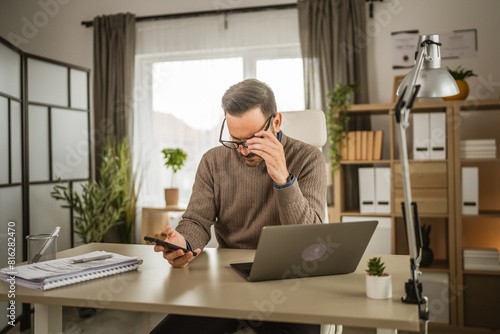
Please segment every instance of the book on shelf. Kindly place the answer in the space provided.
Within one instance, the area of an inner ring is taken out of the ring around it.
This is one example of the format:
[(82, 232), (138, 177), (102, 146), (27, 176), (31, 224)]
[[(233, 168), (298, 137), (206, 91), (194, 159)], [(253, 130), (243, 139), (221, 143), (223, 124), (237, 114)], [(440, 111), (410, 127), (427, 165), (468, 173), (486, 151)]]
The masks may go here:
[(464, 152), (478, 152), (476, 151), (485, 152), (492, 152), (496, 151), (496, 146), (494, 145), (480, 145), (466, 146), (462, 145), (461, 147), (461, 151)]
[(497, 259), (498, 260), (500, 256), (500, 252), (498, 249), (494, 248), (464, 248), (463, 251), (464, 256), (468, 256), (487, 257), (493, 257)]
[(346, 135), (345, 141), (341, 150), (341, 156), (343, 160), (369, 161), (374, 160), (380, 160), (382, 156), (383, 131), (349, 131)]
[(348, 160), (355, 160), (356, 155), (355, 146), (356, 136), (355, 131), (350, 131), (349, 133), (348, 131), (347, 152)]
[(468, 263), (464, 262), (464, 270), (469, 270), (488, 271), (500, 271), (500, 263), (483, 264), (473, 263)]
[(381, 160), (382, 156), (383, 133), (383, 131), (375, 131), (374, 134), (373, 156), (373, 160)]
[(342, 161), (343, 160), (349, 160), (348, 152), (347, 147), (348, 137), (346, 133), (342, 140), (341, 144), (341, 148), (340, 153)]
[(367, 148), (368, 142), (367, 143), (368, 136), (367, 138), (368, 131), (361, 131), (361, 160), (367, 160)]
[(494, 139), (470, 139), (468, 140), (461, 140), (460, 144), (461, 144), (462, 147), (477, 146), (496, 146), (496, 140)]
[(374, 131), (368, 131), (367, 134), (367, 160), (373, 160), (374, 148)]
[(15, 279), (16, 284), (39, 290), (47, 290), (120, 273), (135, 270), (137, 270), (142, 261), (139, 257), (132, 257), (104, 251), (96, 251), (72, 257), (58, 259), (47, 261), (4, 268), (0, 270), (0, 278), (5, 281)]
[(361, 131), (354, 131), (355, 133), (355, 160), (361, 160)]
[(495, 151), (491, 152), (483, 152), (480, 151), (476, 152), (461, 152), (461, 158), (464, 159), (495, 159), (496, 157), (496, 153)]

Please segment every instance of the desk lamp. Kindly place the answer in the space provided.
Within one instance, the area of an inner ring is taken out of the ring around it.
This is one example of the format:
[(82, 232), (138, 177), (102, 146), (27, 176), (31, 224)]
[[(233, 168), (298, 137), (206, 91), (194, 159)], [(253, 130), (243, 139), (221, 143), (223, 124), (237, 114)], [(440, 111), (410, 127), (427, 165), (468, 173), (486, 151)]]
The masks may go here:
[[(422, 286), (418, 279), (421, 258), (422, 240), (417, 204), (412, 202), (409, 172), (406, 131), (409, 125), (409, 114), (416, 97), (442, 97), (456, 95), (459, 91), (456, 82), (448, 72), (441, 68), (439, 35), (420, 35), (414, 68), (405, 76), (396, 93), (400, 96), (395, 106), (395, 117), (400, 129), (399, 134), (400, 158), (404, 200), (402, 204), (402, 209), (406, 230), (409, 248), (411, 275), (410, 279), (405, 283), (405, 291), (406, 295), (401, 298), (404, 303), (415, 304), (419, 305), (419, 319), (425, 321), (425, 332), (427, 332), (427, 323), (429, 318), (427, 297), (422, 296)], [(425, 310), (421, 309), (422, 304), (425, 304)]]

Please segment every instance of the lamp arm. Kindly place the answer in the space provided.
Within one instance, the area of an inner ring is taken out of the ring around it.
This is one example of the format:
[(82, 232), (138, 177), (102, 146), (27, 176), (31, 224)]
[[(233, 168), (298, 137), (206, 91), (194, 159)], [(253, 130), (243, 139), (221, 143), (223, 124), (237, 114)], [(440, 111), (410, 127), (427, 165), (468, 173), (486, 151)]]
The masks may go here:
[(426, 57), (425, 48), (426, 44), (422, 43), (417, 54), (413, 75), (409, 81), (409, 86), (405, 87), (403, 92), (395, 107), (397, 120), (398, 118), (402, 121), (397, 121), (404, 126), (405, 131), (409, 124), (408, 120), (410, 111), (412, 107), (418, 93), (419, 85), (416, 85), (417, 78), (422, 68), (424, 60)]
[(409, 249), (410, 258), (415, 265), (412, 269), (414, 271), (413, 276), (415, 279), (417, 277), (420, 261), (420, 256), (415, 233), (416, 228), (412, 211), (412, 201), (410, 180), (409, 171), (409, 162), (407, 148), (406, 130), (409, 125), (409, 116), (410, 110), (418, 93), (419, 86), (415, 85), (426, 55), (425, 50), (427, 44), (421, 43), (418, 53), (415, 66), (415, 70), (408, 86), (404, 88), (404, 92), (395, 107), (396, 119), (399, 124), (400, 129), (399, 134), (400, 157), (402, 181), (404, 198), (404, 213)]
[[(413, 77), (409, 79), (409, 86), (405, 87), (402, 94), (395, 107), (395, 117), (400, 129), (399, 135), (400, 158), (403, 192), (404, 196), (403, 213), (408, 241), (410, 260), (411, 277), (405, 285), (406, 294), (402, 299), (403, 302), (419, 305), (419, 318), (425, 321), (427, 328), (428, 314), (428, 298), (422, 296), (422, 285), (418, 281), (422, 243), (418, 211), (416, 203), (412, 203), (408, 153), (407, 146), (406, 131), (409, 125), (409, 114), (418, 93), (420, 86), (416, 84), (417, 78), (422, 68), (426, 56), (426, 49), (427, 43), (424, 42), (420, 44), (413, 73)], [(426, 304), (426, 310), (420, 309), (422, 303)]]

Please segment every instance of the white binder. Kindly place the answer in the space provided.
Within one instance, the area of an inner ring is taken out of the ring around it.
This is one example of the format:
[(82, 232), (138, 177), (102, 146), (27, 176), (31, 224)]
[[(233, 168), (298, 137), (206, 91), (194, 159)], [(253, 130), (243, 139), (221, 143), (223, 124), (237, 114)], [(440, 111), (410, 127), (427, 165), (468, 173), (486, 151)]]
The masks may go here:
[(413, 159), (418, 160), (425, 160), (430, 159), (430, 145), (429, 122), (429, 113), (414, 113), (413, 116)]
[(430, 159), (446, 159), (446, 114), (443, 112), (438, 112), (434, 113), (430, 113), (429, 119), (430, 137)]
[(368, 168), (359, 168), (358, 172), (359, 180), (359, 189), (360, 211), (362, 213), (375, 213), (375, 187), (374, 168), (370, 167)]
[(386, 167), (375, 167), (375, 213), (391, 213), (391, 198), (390, 194), (391, 182), (391, 172), (390, 168)]
[(478, 180), (478, 167), (462, 167), (462, 213), (468, 215), (478, 215), (479, 211), (478, 206), (478, 195), (479, 191)]
[(378, 224), (370, 241), (365, 251), (365, 254), (392, 254), (392, 226), (390, 217), (359, 216), (342, 216), (341, 220), (343, 224), (344, 223), (363, 221), (374, 220), (378, 221)]

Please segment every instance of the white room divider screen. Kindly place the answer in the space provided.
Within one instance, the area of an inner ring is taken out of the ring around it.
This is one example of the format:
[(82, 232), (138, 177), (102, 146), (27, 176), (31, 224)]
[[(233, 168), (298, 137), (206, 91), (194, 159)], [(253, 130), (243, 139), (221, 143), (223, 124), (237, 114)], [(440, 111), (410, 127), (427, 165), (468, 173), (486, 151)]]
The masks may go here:
[[(49, 233), (57, 226), (62, 226), (58, 239), (58, 250), (70, 248), (74, 243), (72, 217), (70, 210), (61, 208), (61, 203), (52, 198), (50, 194), (55, 184), (62, 182), (73, 187), (77, 187), (90, 179), (90, 129), (89, 70), (84, 68), (25, 53), (0, 38), (0, 248), (0, 266), (4, 268), (13, 257), (17, 263), (26, 260), (26, 246), (25, 237), (30, 234)], [(1, 302), (0, 307), (0, 330), (8, 326), (7, 303)], [(15, 313), (17, 317), (29, 312), (29, 308), (18, 306)], [(26, 316), (22, 328), (30, 325)]]

